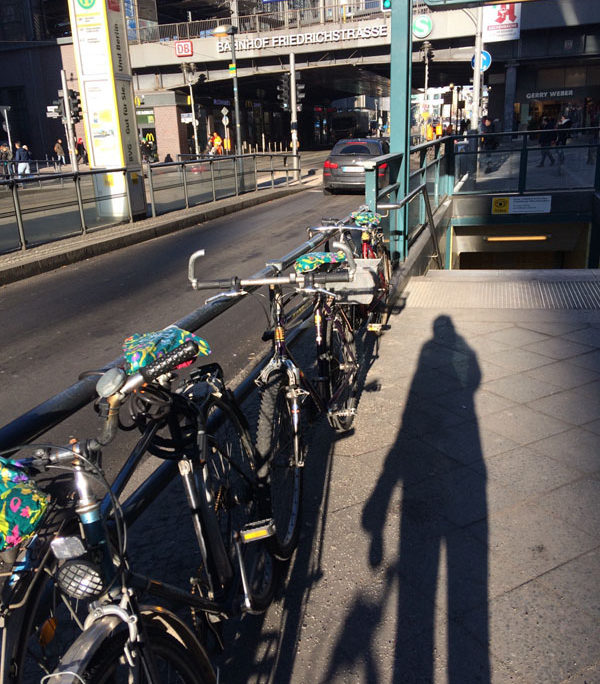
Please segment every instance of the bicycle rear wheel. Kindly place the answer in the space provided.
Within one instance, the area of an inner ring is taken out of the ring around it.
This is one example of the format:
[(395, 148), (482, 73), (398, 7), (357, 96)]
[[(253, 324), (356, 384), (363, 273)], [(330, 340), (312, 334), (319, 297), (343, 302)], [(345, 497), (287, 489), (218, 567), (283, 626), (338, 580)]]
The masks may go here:
[(355, 412), (358, 363), (354, 335), (347, 318), (341, 308), (334, 306), (330, 316), (327, 321), (325, 337), (329, 360), (329, 393), (328, 419), (330, 424), (336, 431), (343, 432), (349, 430), (353, 424)]
[(282, 560), (289, 559), (297, 544), (299, 534), (302, 492), (303, 470), (301, 463), (304, 447), (300, 434), (297, 445), (294, 440), (293, 421), (287, 396), (288, 385), (286, 376), (282, 373), (276, 373), (262, 390), (257, 433), (256, 447), (259, 454), (267, 463), (272, 515), (275, 521), (276, 535), (271, 540), (272, 551), (276, 557)]

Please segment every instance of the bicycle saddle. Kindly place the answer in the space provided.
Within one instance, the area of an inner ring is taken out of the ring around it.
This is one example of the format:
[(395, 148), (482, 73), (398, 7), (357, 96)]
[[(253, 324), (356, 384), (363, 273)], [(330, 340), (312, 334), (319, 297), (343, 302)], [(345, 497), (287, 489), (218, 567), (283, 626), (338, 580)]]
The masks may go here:
[(364, 211), (360, 211), (352, 212), (350, 216), (354, 221), (356, 225), (361, 227), (366, 226), (375, 227), (381, 224), (382, 215), (378, 213), (366, 210)]
[(340, 251), (336, 252), (310, 252), (297, 259), (294, 266), (296, 273), (303, 273), (312, 271), (326, 264), (333, 264), (345, 262), (346, 258), (344, 252)]

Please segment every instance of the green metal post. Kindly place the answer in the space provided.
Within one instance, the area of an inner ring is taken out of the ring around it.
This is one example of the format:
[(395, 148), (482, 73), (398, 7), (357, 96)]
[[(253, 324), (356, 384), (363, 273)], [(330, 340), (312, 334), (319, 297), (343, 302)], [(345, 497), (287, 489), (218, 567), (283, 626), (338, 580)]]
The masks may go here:
[[(390, 198), (391, 202), (403, 199), (408, 192), (409, 182), (411, 81), (412, 75), (412, 51), (411, 38), (412, 16), (412, 0), (395, 0), (391, 13), (391, 72), (392, 76), (390, 102), (391, 135), (390, 146), (391, 153), (404, 153), (397, 180), (400, 184), (395, 198)], [(393, 257), (402, 261), (406, 259), (408, 226), (408, 206), (392, 211), (390, 218), (390, 251)]]
[(523, 194), (526, 189), (528, 154), (528, 137), (527, 133), (524, 133), (522, 139), (518, 185), (518, 190), (519, 194)]

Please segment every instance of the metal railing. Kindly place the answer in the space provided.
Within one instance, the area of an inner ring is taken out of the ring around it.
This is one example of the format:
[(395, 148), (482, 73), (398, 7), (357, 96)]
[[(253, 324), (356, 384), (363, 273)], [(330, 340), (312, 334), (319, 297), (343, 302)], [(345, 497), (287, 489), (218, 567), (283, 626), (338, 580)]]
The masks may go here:
[[(266, 32), (290, 28), (300, 28), (310, 26), (370, 19), (376, 16), (386, 16), (381, 10), (380, 0), (355, 0), (349, 3), (342, 0), (335, 0), (331, 4), (300, 9), (289, 9), (286, 3), (278, 3), (279, 7), (270, 11), (240, 16), (236, 18), (227, 18), (227, 22), (234, 22), (238, 28), (238, 34)], [(130, 43), (162, 42), (213, 37), (213, 29), (224, 23), (225, 19), (214, 18), (204, 20), (158, 25), (136, 29), (135, 36), (130, 38)], [(421, 13), (426, 5), (420, 0), (415, 0), (414, 13)]]
[[(133, 220), (128, 184), (124, 183), (123, 194), (106, 191), (113, 186), (113, 174), (125, 175), (125, 168), (60, 173), (46, 173), (0, 181), (0, 254), (16, 251), (101, 229), (120, 223)], [(257, 153), (248, 155), (192, 158), (176, 162), (145, 164), (147, 216), (154, 216), (246, 193), (286, 185), (300, 178), (300, 159), (298, 155), (298, 171), (293, 166), (294, 155), (287, 153)], [(113, 211), (107, 211), (107, 201), (122, 203), (120, 218), (115, 218)]]
[[(0, 450), (11, 449), (17, 445), (24, 444), (37, 438), (68, 418), (94, 400), (96, 396), (95, 387), (98, 376), (85, 378), (52, 397), (4, 426), (0, 430)], [(175, 322), (174, 325), (189, 331), (195, 332), (245, 298), (229, 298), (204, 305)], [(251, 277), (262, 278), (276, 275), (279, 268), (286, 269), (292, 266), (296, 259), (305, 253), (321, 246), (327, 239), (327, 235), (318, 233), (280, 259), (271, 262), (278, 265), (268, 266)], [(253, 380), (260, 368), (260, 364), (236, 391), (238, 398), (248, 393), (252, 389)], [(101, 371), (117, 365), (123, 365), (125, 357), (120, 357), (104, 365)], [(249, 292), (258, 288), (244, 288)]]

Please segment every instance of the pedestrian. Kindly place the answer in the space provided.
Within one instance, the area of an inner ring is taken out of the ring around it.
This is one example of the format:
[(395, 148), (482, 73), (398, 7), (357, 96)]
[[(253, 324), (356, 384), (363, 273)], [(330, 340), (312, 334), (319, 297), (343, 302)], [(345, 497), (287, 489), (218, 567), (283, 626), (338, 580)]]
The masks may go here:
[(5, 142), (0, 145), (0, 166), (4, 179), (9, 180), (11, 175), (12, 169), (11, 163), (13, 159), (13, 154), (10, 148)]
[(211, 154), (223, 155), (223, 140), (217, 132), (213, 132), (212, 137), (211, 135), (212, 145)]
[(57, 160), (60, 164), (65, 165), (66, 163), (65, 154), (64, 149), (62, 143), (62, 139), (58, 138), (56, 142), (53, 149), (56, 156)]
[(550, 147), (556, 141), (556, 134), (551, 122), (545, 115), (542, 119), (540, 127), (541, 131), (542, 131), (539, 136), (539, 140), (541, 151), (541, 157), (540, 161), (537, 165), (537, 167), (544, 167), (546, 157), (548, 157), (552, 166), (555, 163), (554, 158), (551, 153)]
[(22, 145), (20, 141), (15, 141), (15, 152), (14, 159), (17, 164), (17, 176), (22, 177), (31, 173), (29, 164), (31, 157), (27, 145)]
[(76, 144), (76, 152), (79, 163), (87, 164), (88, 159), (87, 158), (87, 154), (86, 150), (84, 146), (83, 139), (79, 137)]
[(572, 121), (564, 114), (562, 114), (558, 122), (557, 127), (558, 131), (556, 139), (557, 153), (560, 164), (564, 163), (564, 148), (566, 145), (567, 139), (569, 136), (568, 131), (572, 126)]
[(485, 173), (491, 172), (491, 165), (492, 159), (491, 152), (497, 148), (497, 139), (492, 135), (494, 131), (492, 122), (489, 116), (484, 116), (480, 126), (480, 131), (482, 134), (481, 143), (482, 141), (482, 148), (485, 152), (485, 158), (486, 166)]

